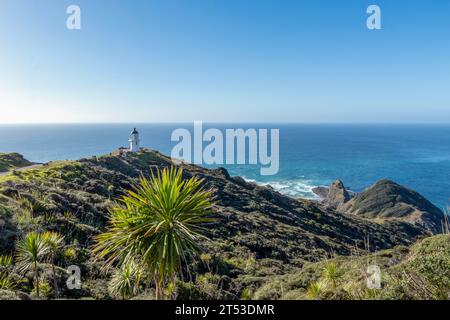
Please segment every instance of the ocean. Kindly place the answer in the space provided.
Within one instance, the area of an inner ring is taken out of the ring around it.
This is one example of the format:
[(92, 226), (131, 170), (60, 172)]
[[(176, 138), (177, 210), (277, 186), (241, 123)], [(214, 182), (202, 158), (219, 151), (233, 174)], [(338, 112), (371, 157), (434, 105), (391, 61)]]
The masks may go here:
[[(315, 197), (311, 190), (314, 186), (324, 186), (340, 178), (349, 189), (358, 192), (382, 178), (388, 178), (413, 189), (419, 192), (440, 208), (444, 208), (450, 204), (450, 124), (429, 125), (383, 124), (218, 124), (207, 124), (205, 128), (213, 127), (223, 130), (227, 128), (278, 128), (280, 132), (280, 170), (275, 176), (260, 176), (260, 165), (221, 165), (228, 169), (231, 175), (237, 175), (262, 184), (269, 184), (281, 192), (290, 196), (314, 199)], [(129, 135), (134, 126), (140, 131), (141, 145), (169, 154), (176, 143), (171, 141), (171, 133), (176, 128), (193, 129), (193, 124), (54, 124), (50, 125), (0, 125), (0, 152), (19, 152), (33, 162), (45, 162), (53, 160), (75, 159), (108, 153), (121, 146), (127, 146)]]

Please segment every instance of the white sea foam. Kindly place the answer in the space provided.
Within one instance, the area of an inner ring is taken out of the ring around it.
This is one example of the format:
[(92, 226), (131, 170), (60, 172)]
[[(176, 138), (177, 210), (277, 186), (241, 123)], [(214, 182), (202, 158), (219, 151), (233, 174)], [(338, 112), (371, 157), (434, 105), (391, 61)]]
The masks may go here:
[(261, 182), (256, 180), (243, 177), (246, 181), (251, 182), (257, 183), (258, 185), (267, 186), (269, 185), (282, 194), (296, 198), (300, 198), (313, 200), (317, 200), (320, 198), (311, 190), (318, 185), (307, 179), (295, 179), (287, 180), (273, 181)]

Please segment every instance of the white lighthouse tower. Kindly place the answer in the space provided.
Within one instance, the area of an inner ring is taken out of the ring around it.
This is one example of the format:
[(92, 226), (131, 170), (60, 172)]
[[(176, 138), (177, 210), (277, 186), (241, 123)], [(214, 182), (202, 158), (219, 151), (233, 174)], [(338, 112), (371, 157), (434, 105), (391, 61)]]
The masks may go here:
[(139, 144), (140, 140), (139, 139), (139, 134), (135, 127), (131, 133), (129, 141), (130, 143), (130, 152), (139, 152), (140, 150)]

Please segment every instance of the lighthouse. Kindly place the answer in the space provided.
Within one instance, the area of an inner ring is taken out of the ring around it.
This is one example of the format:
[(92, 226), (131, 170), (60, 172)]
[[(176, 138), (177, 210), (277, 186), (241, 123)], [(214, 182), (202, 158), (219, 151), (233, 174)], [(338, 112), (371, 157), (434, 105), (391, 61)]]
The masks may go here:
[(130, 146), (130, 152), (139, 152), (140, 150), (139, 144), (140, 140), (139, 139), (139, 134), (135, 127), (130, 135), (130, 140), (129, 138)]

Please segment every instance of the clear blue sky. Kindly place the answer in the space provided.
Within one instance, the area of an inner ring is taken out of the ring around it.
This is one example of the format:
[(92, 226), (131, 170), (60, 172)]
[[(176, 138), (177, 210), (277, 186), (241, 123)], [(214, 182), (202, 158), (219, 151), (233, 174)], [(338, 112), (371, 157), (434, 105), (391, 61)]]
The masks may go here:
[[(349, 0), (318, 1), (254, 0), (140, 0), (41, 0), (1, 0), (0, 8), (0, 123), (32, 122), (183, 122), (196, 120), (229, 122), (450, 122), (450, 0), (371, 1)], [(82, 9), (82, 28), (79, 32), (66, 30), (66, 7), (77, 3)], [(382, 9), (382, 30), (372, 32), (366, 28), (366, 7), (377, 3)]]

